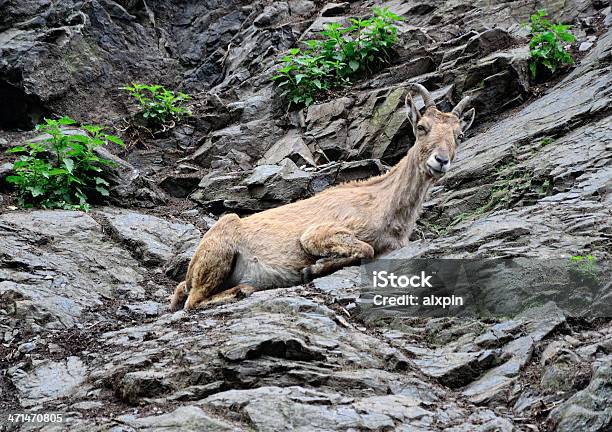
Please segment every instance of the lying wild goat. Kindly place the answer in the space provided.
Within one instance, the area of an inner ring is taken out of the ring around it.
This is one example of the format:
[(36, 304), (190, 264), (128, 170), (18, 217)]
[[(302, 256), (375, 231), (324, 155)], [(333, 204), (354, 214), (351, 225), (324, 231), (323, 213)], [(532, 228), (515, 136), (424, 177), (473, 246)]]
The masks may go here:
[(310, 198), (252, 215), (243, 219), (234, 214), (225, 215), (204, 235), (190, 263), (185, 281), (177, 286), (171, 302), (171, 310), (183, 307), (190, 310), (207, 303), (250, 293), (258, 289), (293, 286), (330, 273), (341, 268), (406, 245), (428, 191), (434, 182), (447, 172), (454, 157), (458, 143), (474, 120), (474, 108), (461, 115), (468, 101), (465, 97), (449, 114), (437, 110), (430, 94), (423, 86), (416, 84), (411, 87), (422, 96), (426, 110), (421, 116), (409, 93), (406, 97), (406, 107), (410, 98), (410, 120), (417, 141), (405, 157), (387, 173), (364, 181), (351, 182), (330, 188)]

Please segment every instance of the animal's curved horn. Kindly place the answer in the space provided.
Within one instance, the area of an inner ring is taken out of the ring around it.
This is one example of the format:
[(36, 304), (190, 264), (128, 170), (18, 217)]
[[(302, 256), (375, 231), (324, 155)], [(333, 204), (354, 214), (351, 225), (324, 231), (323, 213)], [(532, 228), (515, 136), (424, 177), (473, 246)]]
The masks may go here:
[(420, 94), (423, 99), (426, 108), (433, 107), (435, 107), (435, 103), (430, 93), (423, 85), (414, 83), (416, 84), (411, 84), (410, 88), (416, 91)]
[(408, 92), (405, 97), (404, 106), (405, 104), (405, 110), (408, 116), (411, 111), (410, 108), (408, 104), (408, 101), (410, 98), (411, 104), (413, 103), (412, 98), (412, 96), (410, 92)]
[(462, 117), (461, 116), (468, 103), (470, 99), (470, 96), (466, 96), (456, 105), (452, 111), (452, 115), (453, 114), (458, 117)]

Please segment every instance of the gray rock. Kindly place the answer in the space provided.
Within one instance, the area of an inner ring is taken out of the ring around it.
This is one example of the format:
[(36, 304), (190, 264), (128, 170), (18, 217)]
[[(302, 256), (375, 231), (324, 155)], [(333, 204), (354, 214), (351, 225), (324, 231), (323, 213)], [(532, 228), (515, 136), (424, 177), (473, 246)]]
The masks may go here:
[(264, 11), (253, 20), (253, 24), (257, 27), (263, 27), (272, 25), (282, 20), (287, 18), (289, 10), (288, 4), (284, 2), (277, 2), (277, 3), (264, 7)]
[(557, 355), (555, 359), (547, 366), (544, 369), (540, 383), (541, 388), (553, 391), (569, 391), (579, 386), (590, 378), (590, 371), (585, 364), (581, 362), (579, 357), (570, 351)]
[(209, 211), (219, 214), (225, 211), (232, 211), (242, 213), (248, 213), (267, 209), (308, 197), (332, 185), (346, 181), (366, 178), (375, 175), (381, 174), (385, 169), (379, 161), (371, 160), (328, 164), (319, 167), (317, 171), (300, 169), (290, 159), (285, 159), (278, 165), (259, 165), (252, 170), (241, 172), (233, 172), (222, 174), (212, 173), (204, 177), (200, 183), (198, 190), (193, 193), (190, 198), (201, 204)]
[[(462, 413), (450, 411), (450, 416), (437, 414), (430, 406), (422, 407), (418, 399), (402, 395), (387, 395), (366, 397), (354, 399), (345, 397), (337, 393), (328, 393), (297, 387), (280, 388), (272, 386), (249, 390), (232, 390), (208, 397), (202, 404), (217, 409), (227, 409), (238, 406), (239, 411), (233, 414), (234, 418), (244, 415), (259, 430), (340, 430), (355, 429), (378, 430), (388, 428), (399, 430), (428, 430), (433, 426), (434, 418), (443, 422)], [(491, 414), (488, 422), (495, 419), (506, 426), (510, 423)], [(467, 427), (474, 427), (475, 418), (463, 419)]]
[(273, 165), (279, 163), (285, 158), (289, 158), (299, 166), (306, 165), (316, 166), (311, 152), (304, 142), (302, 138), (296, 130), (290, 130), (285, 137), (284, 137), (271, 147), (257, 163), (259, 165)]
[(7, 372), (13, 383), (17, 388), (19, 400), (24, 407), (28, 407), (41, 404), (49, 401), (64, 397), (72, 396), (78, 392), (84, 392), (83, 385), (86, 379), (87, 368), (80, 358), (72, 356), (58, 362), (44, 360), (34, 362), (29, 370), (24, 370), (16, 367), (10, 368)]
[(142, 417), (137, 417), (133, 415), (125, 415), (117, 418), (121, 423), (138, 430), (188, 431), (186, 432), (209, 431), (233, 431), (237, 430), (235, 426), (216, 418), (205, 412), (201, 408), (194, 406), (189, 405), (180, 407), (173, 411), (165, 414)]
[(256, 120), (237, 126), (233, 126), (222, 129), (209, 134), (206, 140), (200, 147), (190, 158), (196, 163), (204, 167), (210, 167), (212, 162), (219, 157), (228, 155), (232, 151), (238, 151), (243, 153), (253, 160), (259, 160), (272, 145), (280, 140), (284, 134), (279, 128), (275, 127), (271, 128), (268, 122), (263, 120)]
[(197, 175), (168, 175), (160, 181), (159, 185), (165, 192), (174, 197), (181, 198), (185, 198), (195, 190), (201, 179), (201, 176)]
[(71, 408), (77, 410), (81, 410), (85, 411), (96, 410), (101, 408), (105, 405), (101, 402), (97, 401), (81, 401), (83, 402), (78, 402), (72, 405)]
[(144, 268), (125, 251), (109, 240), (98, 223), (85, 213), (61, 211), (35, 211), (31, 212), (16, 212), (0, 215), (0, 261), (2, 265), (0, 272), (0, 295), (17, 294), (16, 305), (18, 317), (27, 322), (58, 329), (72, 327), (85, 308), (99, 306), (104, 298), (112, 298), (120, 292), (131, 293), (137, 297), (141, 295)]
[(446, 350), (429, 350), (417, 349), (411, 352), (417, 357), (414, 361), (421, 371), (428, 375), (437, 379), (446, 386), (453, 388), (461, 387), (471, 382), (494, 363), (496, 359), (495, 354), (491, 351), (461, 352), (454, 353)]
[(515, 319), (523, 321), (523, 325), (528, 329), (529, 334), (517, 338), (504, 345), (500, 358), (509, 358), (504, 363), (489, 370), (480, 377), (464, 387), (463, 394), (476, 404), (500, 402), (508, 398), (508, 389), (515, 383), (521, 371), (531, 359), (535, 343), (545, 337), (553, 331), (561, 324), (565, 322), (565, 317), (554, 304), (550, 303), (542, 307), (529, 309)]
[(177, 222), (171, 222), (161, 218), (136, 212), (107, 208), (97, 213), (106, 223), (112, 235), (122, 242), (146, 265), (164, 264), (175, 256), (178, 251), (191, 250), (199, 242), (201, 235), (198, 229), (194, 225)]
[(119, 397), (127, 402), (135, 404), (142, 397), (149, 397), (158, 396), (168, 391), (170, 388), (165, 379), (165, 374), (161, 372), (137, 371), (126, 373), (121, 379), (116, 390)]
[(494, 29), (489, 29), (479, 34), (472, 37), (467, 41), (465, 49), (466, 52), (473, 52), (477, 51), (481, 54), (487, 54), (491, 52), (498, 51), (505, 49), (517, 42), (506, 30), (499, 28), (492, 28)]
[(13, 169), (13, 164), (9, 162), (7, 162), (0, 165), (0, 181), (4, 180), (6, 176), (10, 175)]
[(349, 127), (348, 142), (350, 148), (357, 149), (357, 153), (363, 157), (383, 158), (397, 135), (399, 139), (398, 146), (408, 147), (406, 141), (402, 142), (403, 134), (408, 128), (407, 114), (402, 109), (404, 102), (405, 88), (398, 88), (391, 91), (385, 96), (375, 93), (370, 95), (361, 114), (369, 118), (359, 123), (355, 122)]
[(343, 2), (341, 3), (327, 3), (321, 10), (320, 15), (326, 17), (336, 16), (346, 12), (350, 6), (350, 2)]
[(549, 416), (549, 420), (558, 431), (573, 431), (577, 430), (588, 431), (599, 431), (608, 429), (612, 423), (612, 392), (610, 388), (610, 382), (612, 382), (612, 364), (608, 361), (597, 368), (591, 381), (587, 387), (574, 395), (561, 405), (553, 409)]
[(348, 109), (353, 105), (354, 101), (351, 97), (341, 97), (324, 103), (311, 105), (307, 110), (307, 114), (305, 120), (308, 125), (324, 125), (328, 124), (335, 119), (346, 115)]
[(165, 309), (166, 305), (151, 301), (144, 302), (136, 303), (125, 305), (123, 308), (132, 314), (143, 317), (151, 317), (159, 315), (161, 311)]

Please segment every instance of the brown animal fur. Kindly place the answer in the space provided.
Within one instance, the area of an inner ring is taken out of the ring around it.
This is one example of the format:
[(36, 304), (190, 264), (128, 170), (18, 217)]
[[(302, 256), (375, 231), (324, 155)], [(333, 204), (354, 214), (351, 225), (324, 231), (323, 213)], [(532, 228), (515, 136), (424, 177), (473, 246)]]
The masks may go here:
[[(241, 220), (236, 214), (225, 215), (204, 235), (190, 263), (185, 281), (179, 284), (172, 298), (171, 309), (176, 310), (183, 305), (187, 311), (202, 305), (248, 294), (257, 289), (292, 286), (332, 272), (338, 269), (401, 247), (407, 243), (430, 187), (447, 169), (454, 157), (462, 125), (461, 113), (442, 113), (430, 103), (422, 117), (412, 102), (410, 118), (416, 138), (415, 144), (403, 159), (387, 173), (364, 181), (354, 181), (330, 188), (310, 198), (252, 215)], [(421, 88), (423, 99), (430, 97), (425, 88)], [(446, 160), (445, 165), (438, 163), (436, 157)]]

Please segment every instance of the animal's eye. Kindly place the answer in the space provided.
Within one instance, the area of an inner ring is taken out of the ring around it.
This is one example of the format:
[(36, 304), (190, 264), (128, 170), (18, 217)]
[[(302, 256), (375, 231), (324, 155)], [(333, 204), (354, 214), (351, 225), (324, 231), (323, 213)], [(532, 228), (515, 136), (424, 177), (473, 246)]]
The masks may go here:
[(427, 131), (428, 130), (424, 127), (426, 126), (421, 125), (417, 125), (417, 131), (422, 133), (426, 133)]
[(464, 139), (464, 135), (462, 132), (458, 134), (458, 140), (461, 141)]

